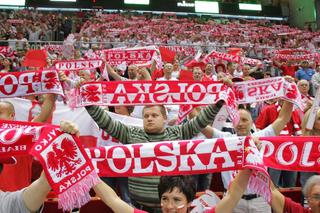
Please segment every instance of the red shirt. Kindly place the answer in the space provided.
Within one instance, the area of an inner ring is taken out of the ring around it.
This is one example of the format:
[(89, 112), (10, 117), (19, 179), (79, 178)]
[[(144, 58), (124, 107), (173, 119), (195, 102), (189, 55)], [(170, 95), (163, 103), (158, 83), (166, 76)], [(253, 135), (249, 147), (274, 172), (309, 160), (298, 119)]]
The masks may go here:
[(298, 66), (291, 66), (283, 65), (279, 68), (284, 72), (282, 74), (283, 76), (288, 75), (294, 78), (295, 78), (295, 73), (298, 69)]
[[(263, 129), (270, 125), (271, 124), (278, 118), (279, 112), (277, 109), (278, 106), (274, 104), (270, 105), (268, 105), (264, 107), (261, 111), (261, 112), (257, 118), (255, 123), (257, 128), (259, 129)], [(280, 135), (286, 135), (290, 136), (295, 135), (295, 130), (293, 120), (292, 122), (292, 118), (286, 125), (286, 126), (280, 133)], [(296, 123), (299, 125), (301, 125), (301, 121), (300, 119), (299, 112), (296, 110), (295, 109), (292, 113), (291, 119), (294, 115), (296, 119), (297, 117), (298, 122)]]
[(311, 209), (305, 208), (300, 205), (300, 204), (293, 201), (289, 198), (285, 197), (285, 202), (284, 209), (283, 213), (312, 213)]
[(26, 187), (30, 185), (31, 181), (31, 169), (33, 158), (32, 156), (22, 156), (18, 157), (15, 157), (17, 161), (17, 163), (13, 165), (9, 165), (3, 164), (3, 169), (0, 175), (0, 190), (5, 191), (16, 191)]

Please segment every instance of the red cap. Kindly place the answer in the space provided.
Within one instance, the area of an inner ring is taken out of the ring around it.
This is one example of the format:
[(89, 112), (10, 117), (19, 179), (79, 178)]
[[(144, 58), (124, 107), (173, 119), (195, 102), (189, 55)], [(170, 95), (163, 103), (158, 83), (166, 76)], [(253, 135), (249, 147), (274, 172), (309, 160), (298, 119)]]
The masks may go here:
[(13, 157), (0, 157), (0, 164), (16, 164), (16, 159)]

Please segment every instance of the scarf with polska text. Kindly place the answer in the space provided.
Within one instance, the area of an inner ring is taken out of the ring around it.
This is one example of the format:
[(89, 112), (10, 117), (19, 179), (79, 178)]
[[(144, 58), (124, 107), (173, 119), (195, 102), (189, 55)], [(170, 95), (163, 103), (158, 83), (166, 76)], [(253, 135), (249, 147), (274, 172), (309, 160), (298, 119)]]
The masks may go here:
[(50, 126), (46, 126), (39, 139), (34, 145), (30, 152), (35, 157), (39, 160), (42, 165), (48, 181), (53, 190), (58, 196), (59, 208), (61, 208), (65, 211), (71, 210), (75, 208), (79, 208), (91, 200), (89, 192), (92, 187), (98, 183), (98, 177), (92, 164), (81, 144), (78, 137), (60, 131), (58, 127)]
[[(122, 82), (118, 81), (110, 82), (94, 82), (86, 83), (76, 90), (75, 99), (75, 106), (100, 105), (116, 106), (123, 105), (143, 105), (166, 104), (192, 105), (211, 104), (223, 99), (227, 105), (227, 110), (232, 121), (235, 125), (239, 118), (237, 111), (237, 104), (242, 104), (251, 103), (268, 100), (280, 97), (294, 103), (302, 109), (301, 96), (297, 88), (296, 84), (287, 82), (281, 77), (275, 78), (263, 79), (259, 80), (240, 82), (235, 83), (232, 90), (219, 82), (207, 81), (198, 82), (190, 81), (163, 81), (159, 82), (149, 81), (132, 81)], [(180, 109), (178, 122), (181, 122), (184, 118), (193, 108), (186, 106)]]
[(269, 176), (263, 164), (263, 161), (253, 141), (250, 137), (233, 137), (225, 139), (195, 140), (189, 141), (173, 141), (126, 145), (99, 147), (86, 150), (89, 153), (101, 176), (115, 177), (126, 176), (150, 176), (196, 174), (226, 171), (231, 170), (250, 169), (254, 170), (249, 180), (249, 188), (269, 201), (271, 198), (270, 183)]
[(95, 69), (101, 67), (103, 63), (103, 61), (98, 59), (96, 60), (89, 59), (87, 60), (75, 60), (59, 61), (55, 61), (54, 64), (56, 69), (60, 71), (73, 70), (82, 70)]
[(60, 95), (64, 96), (63, 90), (59, 80), (58, 73), (54, 70), (44, 70), (40, 71), (28, 71), (20, 72), (0, 73), (0, 98), (4, 98), (24, 96), (33, 95), (46, 94), (51, 93)]
[(65, 211), (80, 207), (90, 201), (89, 190), (97, 183), (98, 177), (92, 164), (77, 137), (72, 136), (66, 133), (61, 132), (58, 127), (29, 122), (9, 121), (0, 121), (0, 152), (1, 156), (6, 157), (31, 154), (39, 160), (42, 165), (48, 181), (53, 190), (58, 196), (59, 207)]
[[(231, 137), (222, 139), (196, 140), (150, 143), (126, 145), (120, 145), (86, 149), (101, 176), (119, 177), (122, 176), (143, 176), (164, 175), (187, 174), (196, 174), (212, 172), (217, 172), (257, 166), (255, 162), (259, 160), (259, 155), (253, 144), (249, 139), (246, 143), (244, 139)], [(282, 170), (286, 170), (312, 172), (319, 172), (319, 163), (320, 154), (317, 149), (320, 145), (320, 137), (301, 137), (263, 137), (259, 138), (262, 145), (260, 152), (264, 157), (263, 161), (265, 166)], [(6, 121), (0, 122), (0, 151), (2, 156), (12, 156), (24, 154), (28, 154), (31, 147), (39, 137), (41, 129), (32, 123), (28, 122)], [(261, 179), (251, 179), (253, 188), (258, 187), (260, 181), (267, 183), (265, 176), (260, 174), (261, 171), (253, 174)], [(62, 144), (51, 150), (56, 153), (58, 150), (64, 151)], [(50, 135), (46, 132), (44, 135), (50, 139)], [(18, 153), (19, 146), (21, 150)]]

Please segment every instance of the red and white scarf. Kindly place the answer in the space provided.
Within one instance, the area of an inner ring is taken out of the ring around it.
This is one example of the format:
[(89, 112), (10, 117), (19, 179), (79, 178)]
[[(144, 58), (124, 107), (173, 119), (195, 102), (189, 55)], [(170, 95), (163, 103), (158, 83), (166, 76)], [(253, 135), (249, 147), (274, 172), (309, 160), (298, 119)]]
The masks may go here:
[(80, 207), (90, 201), (90, 196), (89, 191), (97, 182), (98, 177), (92, 164), (81, 144), (78, 138), (60, 131), (59, 127), (47, 125), (39, 126), (41, 124), (36, 124), (28, 122), (6, 121), (1, 121), (0, 126), (0, 150), (1, 156), (10, 156), (31, 154), (41, 162), (48, 181), (54, 192), (58, 195), (59, 207), (65, 211)]
[(59, 80), (57, 72), (53, 70), (44, 70), (42, 71), (34, 71), (20, 72), (0, 73), (0, 98), (16, 97), (23, 96), (43, 94), (51, 93), (61, 95), (63, 96), (63, 90)]
[(85, 70), (98, 68), (102, 66), (103, 62), (102, 60), (69, 60), (67, 61), (56, 61), (54, 64), (56, 69), (60, 71), (73, 70)]
[(239, 55), (235, 55), (222, 52), (214, 51), (212, 51), (212, 52), (205, 56), (204, 60), (205, 62), (209, 62), (212, 59), (220, 59), (232, 62), (244, 64), (248, 64), (253, 65), (262, 64), (262, 62), (260, 60), (248, 58), (247, 57), (243, 57)]
[(152, 60), (155, 53), (156, 53), (155, 50), (147, 49), (142, 49), (138, 49), (118, 50), (109, 50), (105, 51), (105, 56), (108, 63), (108, 64), (113, 65), (118, 65), (124, 63), (122, 62), (126, 62), (129, 64), (144, 64), (151, 61)]
[(101, 176), (115, 177), (124, 176), (143, 176), (166, 175), (196, 174), (226, 171), (230, 170), (249, 169), (255, 170), (249, 180), (249, 187), (270, 202), (271, 197), (269, 177), (258, 150), (250, 137), (244, 137), (240, 138), (234, 137), (233, 138), (184, 141), (171, 141), (163, 142), (113, 146), (95, 148), (87, 149)]

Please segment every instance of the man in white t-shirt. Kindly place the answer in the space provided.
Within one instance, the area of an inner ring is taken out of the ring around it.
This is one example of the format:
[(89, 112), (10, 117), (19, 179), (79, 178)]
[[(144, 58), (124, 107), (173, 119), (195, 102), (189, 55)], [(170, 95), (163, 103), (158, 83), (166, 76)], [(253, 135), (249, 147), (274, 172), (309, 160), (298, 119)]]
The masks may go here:
[[(250, 112), (244, 109), (239, 109), (240, 120), (237, 126), (235, 126), (236, 134), (238, 136), (246, 136), (250, 135), (258, 137), (264, 137), (275, 136), (279, 135), (281, 131), (290, 120), (293, 107), (292, 103), (285, 101), (281, 110), (280, 110), (278, 118), (274, 122), (264, 129), (260, 131), (251, 134), (251, 129), (253, 125), (253, 121)], [(271, 212), (271, 209), (268, 203), (261, 197), (247, 190), (247, 191), (239, 202), (237, 206), (234, 210), (233, 213), (255, 212), (259, 212), (264, 213)], [(222, 138), (229, 137), (234, 135), (228, 132), (223, 132), (214, 128), (206, 128), (202, 133), (208, 138)], [(222, 180), (226, 190), (232, 179), (232, 172), (222, 172)]]

